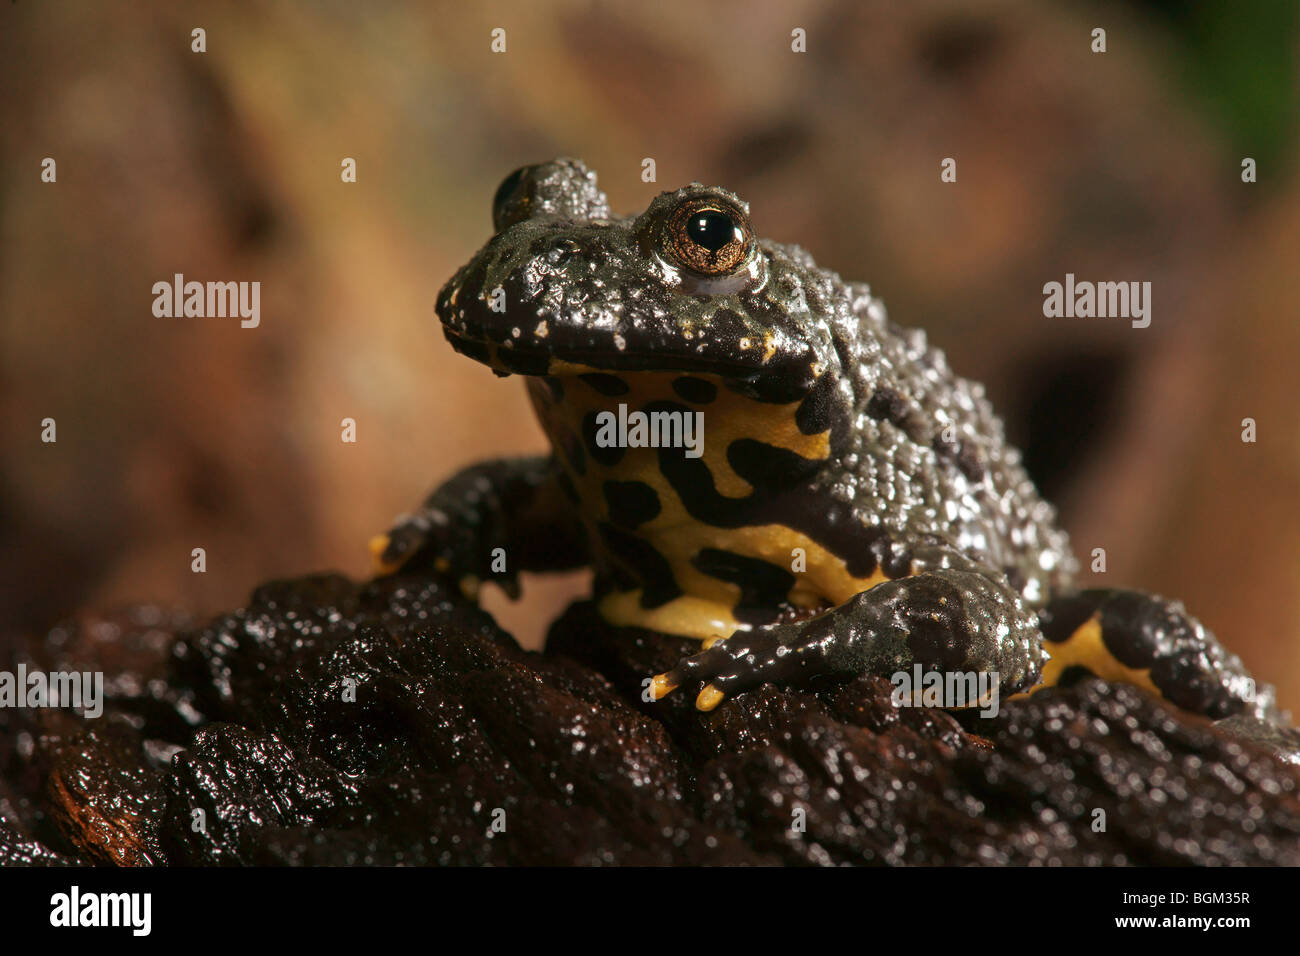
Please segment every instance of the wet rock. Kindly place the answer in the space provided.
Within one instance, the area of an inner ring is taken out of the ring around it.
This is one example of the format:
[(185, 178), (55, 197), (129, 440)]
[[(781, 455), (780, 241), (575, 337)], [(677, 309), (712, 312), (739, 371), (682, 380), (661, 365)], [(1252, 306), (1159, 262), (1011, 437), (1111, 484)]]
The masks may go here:
[(156, 823), (161, 806), (159, 786), (164, 774), (151, 764), (140, 739), (124, 726), (111, 724), (103, 729), (91, 729), (49, 742), (51, 765), (46, 782), (51, 818), (68, 842), (78, 847), (90, 862), (124, 865), (148, 865), (162, 861), (156, 842)]
[(412, 574), (359, 584), (332, 574), (266, 584), (242, 609), (195, 628), (154, 608), (81, 617), (15, 653), (30, 666), (105, 671), (104, 716), (91, 720), (68, 709), (0, 710), (0, 863), (345, 865), (436, 864), (1182, 864), (1249, 863), (1300, 864), (1300, 770), (1273, 755), (1290, 737), (1251, 738), (1174, 710), (1134, 689), (1093, 680), (1004, 703), (994, 719), (892, 705), (889, 682), (873, 677), (791, 691), (767, 686), (700, 715), (687, 692), (646, 702), (643, 681), (690, 649), (683, 640), (645, 632), (613, 632), (584, 603), (573, 606), (553, 627), (546, 654), (526, 652), (445, 582)]
[(67, 866), (76, 865), (78, 861), (54, 852), (37, 841), (26, 839), (0, 818), (0, 866)]
[(355, 802), (356, 786), (344, 773), (318, 758), (298, 754), (274, 735), (257, 733), (235, 725), (215, 724), (198, 731), (190, 747), (175, 756), (171, 775), (166, 779), (166, 810), (160, 822), (170, 862), (239, 864), (255, 861), (268, 831), (317, 827), (341, 807)]

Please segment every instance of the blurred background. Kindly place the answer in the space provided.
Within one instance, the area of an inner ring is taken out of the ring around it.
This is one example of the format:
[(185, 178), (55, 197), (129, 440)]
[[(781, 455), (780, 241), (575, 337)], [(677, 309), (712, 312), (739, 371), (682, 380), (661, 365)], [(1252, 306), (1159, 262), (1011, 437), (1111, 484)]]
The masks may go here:
[[(183, 606), (199, 616), (241, 604), (258, 581), (324, 569), (367, 573), (366, 541), (461, 464), (545, 448), (517, 380), (500, 381), (445, 345), (432, 310), (438, 287), (489, 237), (491, 194), (515, 166), (566, 154), (587, 160), (622, 213), (692, 180), (728, 186), (750, 201), (758, 233), (807, 246), (821, 264), (870, 283), (900, 323), (926, 328), (960, 372), (985, 383), (1041, 487), (1060, 507), (1081, 559), (1105, 547), (1108, 572), (1083, 581), (1177, 595), (1300, 711), (1300, 256), (1296, 59), (1300, 17), (1292, 0), (1073, 2), (994, 0), (607, 3), (78, 2), (11, 0), (0, 11), (0, 635), (37, 631), (76, 609), (143, 600)], [(1044, 319), (1042, 286), (1070, 272), (1082, 279), (1152, 281), (1153, 324), (1137, 331), (1121, 320)], [(189, 279), (261, 281), (261, 327), (241, 330), (238, 320), (155, 318), (152, 285), (180, 272)], [(535, 646), (550, 611), (582, 582), (542, 590), (532, 582), (507, 622)], [(939, 182), (942, 158), (957, 159), (957, 184)], [(807, 30), (807, 54), (790, 52), (792, 29)], [(342, 158), (357, 160), (357, 183), (340, 182)], [(357, 443), (340, 441), (341, 419), (356, 419)], [(57, 420), (57, 443), (41, 442), (42, 419)], [(57, 160), (57, 183), (41, 182), (43, 158)], [(1242, 183), (1243, 158), (1257, 161), (1258, 183)], [(1257, 420), (1258, 442), (1240, 441), (1245, 417)], [(645, 157), (656, 160), (658, 183), (640, 181)], [(206, 548), (207, 572), (191, 572), (194, 547)], [(1090, 51), (1095, 27), (1106, 29), (1107, 53)], [(206, 30), (206, 53), (191, 52), (193, 28)], [(506, 53), (490, 51), (495, 27), (506, 30)]]

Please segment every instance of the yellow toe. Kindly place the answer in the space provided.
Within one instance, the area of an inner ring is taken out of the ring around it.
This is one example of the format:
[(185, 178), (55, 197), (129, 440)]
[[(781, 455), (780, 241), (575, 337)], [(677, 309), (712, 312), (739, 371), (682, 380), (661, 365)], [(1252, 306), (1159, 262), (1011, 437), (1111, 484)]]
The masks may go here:
[(678, 685), (671, 683), (667, 678), (666, 674), (659, 674), (652, 679), (651, 692), (654, 700), (658, 700), (675, 690)]
[(375, 574), (380, 575), (391, 574), (400, 567), (401, 562), (387, 562), (383, 560), (383, 555), (390, 543), (390, 536), (386, 534), (380, 534), (372, 537), (368, 543), (368, 548), (372, 557), (372, 564)]
[(701, 691), (696, 700), (696, 706), (699, 711), (710, 711), (717, 707), (725, 698), (725, 694), (719, 690), (712, 684), (707, 684)]

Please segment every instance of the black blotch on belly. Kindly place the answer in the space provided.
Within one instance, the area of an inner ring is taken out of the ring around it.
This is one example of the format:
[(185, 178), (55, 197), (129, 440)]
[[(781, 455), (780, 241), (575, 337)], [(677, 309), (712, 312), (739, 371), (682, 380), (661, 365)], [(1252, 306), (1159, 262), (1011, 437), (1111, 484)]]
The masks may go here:
[(627, 394), (630, 388), (627, 382), (615, 375), (603, 373), (586, 373), (579, 376), (580, 380), (602, 395), (607, 396), (618, 396)]
[(717, 395), (717, 386), (703, 379), (683, 375), (672, 382), (672, 388), (679, 397), (694, 404), (707, 404), (713, 402)]
[(659, 467), (691, 517), (716, 527), (738, 527), (748, 522), (754, 502), (754, 495), (739, 499), (727, 498), (717, 492), (712, 473), (704, 458), (686, 458), (681, 449), (661, 448), (658, 453)]
[(616, 561), (630, 572), (634, 583), (642, 588), (641, 604), (645, 609), (660, 606), (683, 594), (675, 579), (670, 564), (653, 546), (640, 537), (621, 530), (606, 522), (598, 524), (598, 532), (604, 545)]
[(610, 518), (614, 524), (624, 528), (634, 528), (656, 517), (661, 512), (661, 504), (655, 491), (648, 485), (639, 481), (620, 481), (608, 480), (602, 484)]
[(554, 401), (559, 402), (563, 400), (564, 394), (564, 388), (563, 384), (559, 378), (552, 376), (546, 376), (543, 380), (549, 391)]
[(596, 440), (600, 428), (597, 422), (598, 411), (590, 411), (584, 415), (582, 423), (582, 438), (587, 451), (593, 460), (607, 467), (617, 464), (625, 454), (625, 448), (618, 445), (613, 445), (606, 447), (599, 446)]
[[(719, 493), (710, 466), (701, 458), (686, 458), (681, 449), (659, 448), (658, 467), (691, 517), (713, 527), (734, 528), (748, 525), (779, 524), (804, 534), (845, 561), (851, 576), (869, 578), (879, 565), (880, 540), (889, 537), (882, 528), (864, 527), (850, 503), (837, 500), (813, 484), (817, 472), (827, 463), (823, 460), (806, 459), (790, 451), (749, 438), (736, 439), (728, 446), (727, 459), (735, 473), (754, 487), (754, 491), (740, 499)], [(891, 565), (901, 576), (906, 573), (904, 557), (890, 551)]]
[(752, 624), (766, 623), (775, 617), (787, 600), (795, 578), (793, 573), (764, 560), (720, 549), (705, 548), (692, 558), (692, 564), (701, 572), (736, 585), (741, 589), (741, 596), (735, 608), (736, 617), (740, 620)]
[(773, 491), (787, 488), (813, 474), (825, 463), (821, 460), (804, 458), (797, 453), (750, 438), (739, 438), (729, 444), (726, 458), (734, 471), (757, 489), (764, 491)]

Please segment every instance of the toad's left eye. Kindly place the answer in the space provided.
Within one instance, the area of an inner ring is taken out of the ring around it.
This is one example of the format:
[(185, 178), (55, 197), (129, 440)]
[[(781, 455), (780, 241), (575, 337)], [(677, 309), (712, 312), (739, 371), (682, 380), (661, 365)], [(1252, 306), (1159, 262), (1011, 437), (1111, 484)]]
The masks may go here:
[(683, 266), (701, 275), (714, 276), (726, 274), (743, 262), (751, 243), (751, 230), (746, 216), (734, 207), (711, 199), (706, 200), (696, 199), (682, 204), (668, 217), (664, 244), (667, 252)]

